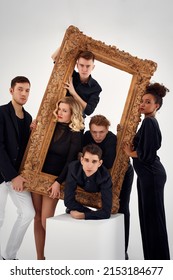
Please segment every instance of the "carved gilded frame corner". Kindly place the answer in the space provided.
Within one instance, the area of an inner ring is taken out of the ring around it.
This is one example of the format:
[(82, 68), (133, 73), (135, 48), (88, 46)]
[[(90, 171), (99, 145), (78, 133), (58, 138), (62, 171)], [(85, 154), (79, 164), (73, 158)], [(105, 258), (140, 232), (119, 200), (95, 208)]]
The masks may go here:
[[(128, 158), (124, 153), (122, 149), (122, 144), (124, 140), (132, 141), (138, 125), (140, 118), (138, 107), (146, 86), (157, 67), (156, 63), (150, 60), (145, 60), (135, 57), (124, 51), (120, 51), (116, 46), (109, 46), (102, 42), (93, 39), (85, 35), (77, 28), (73, 26), (69, 26), (65, 33), (60, 49), (59, 55), (56, 60), (53, 70), (38, 112), (37, 118), (38, 124), (36, 130), (32, 132), (27, 148), (21, 168), (23, 176), (28, 180), (26, 187), (29, 191), (45, 195), (48, 195), (47, 188), (53, 183), (55, 176), (43, 173), (42, 168), (46, 155), (54, 130), (55, 124), (52, 113), (55, 107), (56, 102), (66, 94), (64, 87), (64, 82), (72, 75), (76, 62), (76, 58), (80, 50), (88, 50), (94, 53), (96, 60), (128, 73), (132, 75), (132, 77), (120, 123), (121, 130), (117, 132), (117, 156), (111, 171), (113, 186), (113, 202), (112, 213), (117, 213), (119, 206), (119, 196), (125, 172), (126, 172), (128, 163)], [(82, 189), (78, 188), (76, 196), (77, 200), (86, 205), (97, 208), (101, 208), (101, 201), (100, 194), (86, 193)], [(62, 184), (61, 189), (61, 199), (63, 199), (63, 190), (64, 186)]]

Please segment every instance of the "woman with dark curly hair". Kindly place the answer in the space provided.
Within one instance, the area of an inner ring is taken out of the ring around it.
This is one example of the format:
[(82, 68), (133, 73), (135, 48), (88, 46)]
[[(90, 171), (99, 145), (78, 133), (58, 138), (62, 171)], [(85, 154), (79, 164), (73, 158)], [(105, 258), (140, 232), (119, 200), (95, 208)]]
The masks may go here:
[(137, 181), (138, 201), (140, 225), (143, 245), (144, 259), (149, 260), (169, 260), (170, 258), (167, 233), (164, 203), (164, 187), (166, 180), (166, 172), (157, 154), (157, 151), (161, 146), (162, 137), (158, 122), (155, 117), (156, 113), (161, 107), (163, 102), (163, 98), (169, 90), (164, 85), (157, 83), (152, 83), (147, 86), (140, 105), (141, 114), (145, 114), (140, 128), (134, 138), (133, 145), (126, 143), (124, 149), (127, 155), (133, 159), (133, 164), (137, 177)]

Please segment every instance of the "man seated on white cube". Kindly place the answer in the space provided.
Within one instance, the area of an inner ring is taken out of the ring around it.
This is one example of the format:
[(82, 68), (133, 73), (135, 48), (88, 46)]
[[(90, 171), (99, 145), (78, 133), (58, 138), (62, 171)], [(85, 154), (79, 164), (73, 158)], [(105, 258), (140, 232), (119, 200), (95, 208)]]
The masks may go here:
[[(82, 155), (80, 160), (74, 161), (69, 164), (68, 174), (66, 178), (64, 194), (64, 203), (68, 210), (67, 213), (70, 213), (71, 216), (76, 219), (95, 220), (102, 219), (106, 219), (110, 218), (112, 206), (112, 182), (110, 174), (106, 168), (102, 164), (102, 150), (98, 145), (94, 144), (89, 144), (83, 148)], [(81, 187), (84, 191), (92, 193), (101, 192), (102, 209), (94, 210), (87, 207), (76, 201), (75, 197), (77, 186)]]

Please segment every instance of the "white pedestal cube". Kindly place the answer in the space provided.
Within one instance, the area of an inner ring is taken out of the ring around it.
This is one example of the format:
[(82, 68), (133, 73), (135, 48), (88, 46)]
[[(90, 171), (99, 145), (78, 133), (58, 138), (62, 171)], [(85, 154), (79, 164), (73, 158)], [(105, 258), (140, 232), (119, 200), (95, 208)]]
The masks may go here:
[(125, 259), (125, 249), (124, 226), (124, 214), (117, 214), (111, 215), (110, 219), (96, 220), (80, 220), (72, 218), (69, 214), (63, 214), (47, 219), (46, 230), (46, 236), (45, 255), (47, 260), (51, 259), (54, 260), (116, 260), (121, 260)]

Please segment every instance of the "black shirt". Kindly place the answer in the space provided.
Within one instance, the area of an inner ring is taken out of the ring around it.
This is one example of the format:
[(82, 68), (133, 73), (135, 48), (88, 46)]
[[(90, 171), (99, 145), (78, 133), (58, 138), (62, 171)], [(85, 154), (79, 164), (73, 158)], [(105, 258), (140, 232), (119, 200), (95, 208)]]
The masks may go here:
[(104, 166), (108, 169), (112, 168), (116, 155), (116, 149), (117, 139), (116, 135), (109, 131), (108, 132), (104, 140), (100, 143), (96, 143), (93, 138), (90, 131), (89, 130), (85, 132), (83, 139), (83, 146), (85, 146), (88, 144), (89, 144), (93, 143), (97, 145), (101, 148), (103, 153), (102, 158)]
[[(136, 150), (138, 157), (134, 158), (133, 159), (133, 165), (135, 170), (137, 174), (141, 179), (142, 176), (145, 180), (151, 176), (150, 181), (152, 177), (156, 178), (158, 175), (158, 181), (160, 181), (161, 183), (162, 174), (164, 178), (165, 176), (165, 170), (162, 164), (161, 164), (159, 156), (157, 155), (157, 151), (161, 146), (162, 137), (160, 129), (157, 120), (153, 117), (146, 117), (143, 121), (140, 128), (136, 134), (134, 138), (133, 145), (134, 143), (134, 149)], [(155, 183), (156, 185), (156, 179), (153, 180), (153, 187)]]
[(26, 132), (25, 134), (26, 130), (25, 118), (21, 119), (16, 116), (18, 127), (18, 131), (19, 135), (18, 139), (19, 143), (18, 150), (18, 154), (16, 160), (16, 165), (15, 163), (16, 170), (19, 170), (25, 150), (27, 145), (28, 139), (27, 133)]
[(72, 161), (77, 159), (78, 154), (81, 150), (81, 132), (75, 132), (71, 130), (68, 124), (58, 123), (56, 125), (54, 133), (50, 144), (43, 168), (43, 172), (54, 175), (59, 177), (55, 180), (61, 184), (65, 179), (67, 172), (68, 168), (68, 164)]
[(148, 117), (143, 120), (143, 121), (140, 128), (136, 134), (133, 141), (134, 147), (134, 148), (137, 152), (138, 157), (136, 159), (144, 164), (153, 164), (158, 156), (157, 155), (157, 150), (161, 147), (161, 143), (162, 139), (161, 133), (157, 120), (153, 117)]
[[(74, 70), (72, 77), (73, 77), (73, 85), (77, 93), (87, 104), (86, 109), (85, 107), (84, 114), (87, 115), (91, 115), (94, 111), (100, 99), (99, 95), (102, 90), (102, 89), (96, 80), (92, 78), (91, 74), (87, 83), (82, 83), (80, 80), (80, 78), (79, 73)], [(69, 96), (70, 94), (68, 91), (66, 95)]]
[[(66, 180), (65, 185), (64, 198), (64, 202), (66, 206), (69, 210), (76, 210), (85, 213), (85, 220), (94, 219), (106, 219), (110, 217), (112, 205), (112, 183), (110, 174), (104, 166), (100, 166), (98, 170), (91, 176), (87, 177), (84, 172), (80, 161), (77, 160), (70, 163)], [(94, 193), (99, 192), (101, 193), (102, 207), (101, 209), (94, 211), (87, 207), (76, 201), (75, 196), (77, 185), (83, 189), (87, 192)]]

